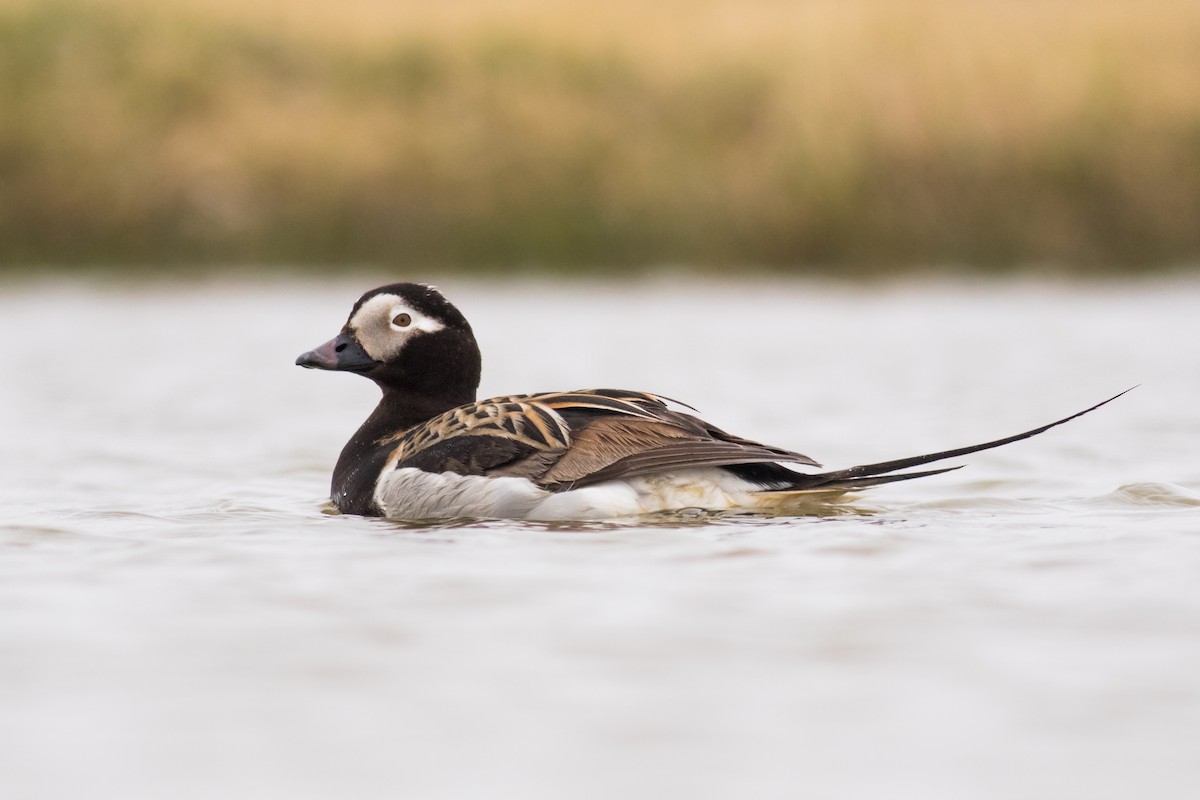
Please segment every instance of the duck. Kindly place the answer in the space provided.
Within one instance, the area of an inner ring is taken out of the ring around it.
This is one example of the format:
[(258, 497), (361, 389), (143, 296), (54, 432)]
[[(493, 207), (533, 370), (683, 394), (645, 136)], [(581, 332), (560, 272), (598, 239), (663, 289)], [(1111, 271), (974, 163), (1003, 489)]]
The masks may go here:
[(343, 447), (333, 471), (329, 498), (341, 513), (404, 520), (471, 518), (542, 520), (596, 520), (681, 511), (808, 514), (870, 487), (945, 473), (964, 465), (918, 470), (913, 468), (1025, 440), (1102, 407), (1125, 392), (1053, 423), (990, 442), (830, 471), (806, 454), (733, 435), (700, 418), (690, 406), (650, 392), (604, 388), (508, 395), (477, 400), (483, 360), (469, 320), (434, 286), (408, 282), (385, 285), (366, 292), (354, 304), (338, 336), (295, 359), (300, 367), (357, 374), (373, 381), (383, 393), (376, 407)]

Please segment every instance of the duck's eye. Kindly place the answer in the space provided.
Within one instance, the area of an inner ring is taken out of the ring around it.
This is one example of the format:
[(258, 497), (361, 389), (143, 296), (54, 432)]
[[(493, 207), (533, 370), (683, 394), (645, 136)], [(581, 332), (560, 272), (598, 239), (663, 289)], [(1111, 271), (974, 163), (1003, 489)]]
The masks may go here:
[(393, 325), (400, 328), (407, 328), (412, 322), (412, 318), (410, 314), (406, 313), (400, 313), (392, 321)]

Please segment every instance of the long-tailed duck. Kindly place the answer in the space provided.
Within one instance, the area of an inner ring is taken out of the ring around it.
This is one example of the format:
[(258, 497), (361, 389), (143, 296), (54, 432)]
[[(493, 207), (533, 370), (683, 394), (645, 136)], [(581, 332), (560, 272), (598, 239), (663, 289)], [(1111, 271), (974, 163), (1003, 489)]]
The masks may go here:
[(858, 489), (946, 472), (959, 466), (907, 473), (902, 470), (1026, 439), (1094, 410), (1116, 397), (1048, 425), (987, 443), (839, 470), (802, 472), (782, 465), (822, 466), (806, 455), (731, 435), (693, 415), (668, 406), (681, 404), (647, 392), (603, 389), (505, 396), (476, 401), (482, 359), (471, 328), (462, 313), (431, 286), (402, 282), (370, 290), (355, 303), (340, 335), (295, 360), (302, 367), (360, 373), (382, 388), (382, 400), (342, 450), (333, 474), (330, 497), (343, 513), (406, 519), (467, 517), (554, 520), (601, 519), (686, 508), (802, 513)]

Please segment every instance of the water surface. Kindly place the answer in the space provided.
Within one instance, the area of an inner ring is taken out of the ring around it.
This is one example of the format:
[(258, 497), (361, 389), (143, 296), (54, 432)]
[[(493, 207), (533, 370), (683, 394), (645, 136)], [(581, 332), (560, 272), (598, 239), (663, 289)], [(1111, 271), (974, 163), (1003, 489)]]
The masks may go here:
[(1101, 411), (1030, 441), (967, 458), (962, 471), (875, 490), (841, 514), (804, 518), (655, 519), (584, 525), (465, 521), (421, 527), (327, 513), (323, 500), (335, 455), (377, 397), (367, 380), (294, 368), (294, 356), (334, 335), (366, 282), (221, 282), (161, 285), (45, 283), (6, 286), (0, 298), (5, 479), (0, 524), (0, 768), (7, 798), (611, 797), (1192, 798), (1200, 778), (1200, 402), (1200, 281), (1181, 279), (1147, 284), (694, 284), (671, 279), (632, 286), (442, 283), (470, 318), (484, 350), (484, 394), (605, 386), (651, 390), (689, 402), (721, 427), (844, 466), (992, 439), (1062, 417), (1136, 383), (1142, 387)]

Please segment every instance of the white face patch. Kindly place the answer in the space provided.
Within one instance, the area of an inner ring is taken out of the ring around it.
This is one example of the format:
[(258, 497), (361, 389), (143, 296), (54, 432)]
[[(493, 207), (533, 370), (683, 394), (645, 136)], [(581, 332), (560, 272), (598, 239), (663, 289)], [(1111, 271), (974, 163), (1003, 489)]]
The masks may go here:
[(445, 324), (414, 309), (397, 295), (384, 293), (374, 296), (362, 305), (350, 319), (348, 325), (363, 348), (371, 358), (385, 362), (395, 357), (413, 336), (437, 332), (445, 328)]

